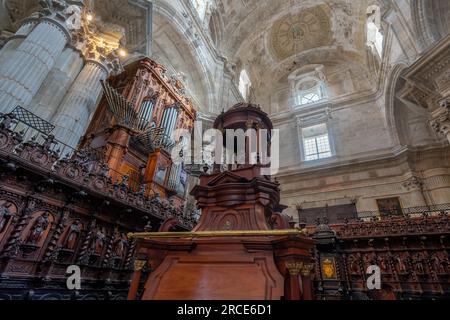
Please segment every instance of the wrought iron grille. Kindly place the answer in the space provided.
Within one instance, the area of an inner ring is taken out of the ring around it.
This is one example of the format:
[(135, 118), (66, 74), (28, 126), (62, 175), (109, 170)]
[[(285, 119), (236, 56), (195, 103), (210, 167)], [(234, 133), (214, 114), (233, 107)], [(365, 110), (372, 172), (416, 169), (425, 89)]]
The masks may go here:
[(428, 216), (443, 214), (450, 214), (450, 204), (441, 204), (437, 205), (402, 208), (402, 212), (400, 215), (397, 211), (387, 212), (372, 211), (358, 212), (358, 219), (362, 220), (369, 219), (382, 219), (386, 217), (393, 217), (397, 216), (401, 217)]
[(19, 106), (17, 106), (10, 114), (10, 116), (17, 120), (46, 135), (49, 135), (55, 128), (55, 126), (41, 118), (29, 111)]

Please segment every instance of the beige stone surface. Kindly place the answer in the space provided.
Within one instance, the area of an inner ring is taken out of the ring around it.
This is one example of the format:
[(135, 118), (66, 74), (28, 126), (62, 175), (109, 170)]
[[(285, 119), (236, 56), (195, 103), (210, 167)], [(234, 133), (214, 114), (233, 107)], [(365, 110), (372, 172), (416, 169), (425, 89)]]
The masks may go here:
[[(88, 28), (90, 42), (74, 34), (62, 52), (58, 52), (38, 87), (28, 97), (30, 109), (49, 119), (60, 119), (59, 127), (76, 122), (71, 128), (58, 130), (65, 136), (70, 135), (73, 144), (81, 136), (100, 93), (95, 90), (88, 91), (87, 100), (82, 98), (83, 85), (76, 82), (86, 75), (81, 72), (89, 59), (104, 60), (98, 40), (105, 39), (108, 48), (123, 47), (129, 55), (119, 63), (126, 63), (139, 54), (148, 54), (168, 68), (168, 72), (183, 81), (199, 112), (199, 117), (208, 127), (217, 114), (243, 99), (238, 89), (240, 72), (245, 69), (251, 80), (251, 101), (259, 104), (270, 114), (282, 140), (280, 152), (281, 166), (278, 178), (282, 184), (282, 195), (290, 213), (296, 217), (296, 206), (315, 207), (355, 202), (360, 212), (377, 210), (376, 199), (398, 196), (403, 207), (450, 203), (449, 152), (450, 126), (449, 108), (450, 84), (450, 2), (446, 0), (358, 0), (206, 0), (205, 11), (198, 15), (190, 0), (154, 0), (152, 28), (154, 37), (150, 43), (150, 18), (147, 0), (94, 0), (89, 8), (94, 15), (95, 30)], [(30, 15), (40, 9), (39, 1), (5, 0), (0, 7), (0, 17), (9, 17), (2, 20), (0, 33), (8, 39), (0, 52), (0, 66), (16, 52), (28, 34), (20, 31), (12, 37)], [(316, 124), (326, 124), (334, 156), (320, 161), (307, 162), (303, 160), (302, 129)], [(323, 99), (313, 104), (297, 106), (297, 88), (312, 82), (320, 84), (324, 94)], [(373, 21), (383, 38), (382, 55), (367, 38), (367, 21)]]

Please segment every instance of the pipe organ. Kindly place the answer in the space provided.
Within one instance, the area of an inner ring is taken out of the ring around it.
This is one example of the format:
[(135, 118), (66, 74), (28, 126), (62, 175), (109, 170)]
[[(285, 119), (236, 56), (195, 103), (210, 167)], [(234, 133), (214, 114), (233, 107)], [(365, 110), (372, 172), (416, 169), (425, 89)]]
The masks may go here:
[[(103, 98), (82, 141), (82, 145), (97, 149), (101, 148), (105, 150), (106, 160), (110, 169), (110, 175), (118, 178), (126, 174), (132, 181), (138, 178), (139, 182), (129, 181), (129, 186), (145, 183), (147, 196), (158, 193), (161, 197), (173, 199), (175, 205), (181, 206), (184, 200), (186, 189), (179, 185), (185, 183), (183, 166), (174, 164), (170, 156), (171, 148), (182, 138), (176, 135), (176, 129), (183, 129), (192, 131), (196, 117), (196, 112), (190, 99), (184, 95), (184, 86), (177, 78), (167, 76), (165, 68), (147, 57), (126, 65), (124, 72), (117, 76), (110, 77), (104, 85), (107, 98), (113, 92), (117, 97), (113, 99)], [(125, 107), (111, 106), (113, 100), (118, 101), (124, 100), (132, 110), (126, 113), (138, 118), (134, 126), (122, 125), (129, 122), (120, 119), (121, 110), (116, 110)]]
[(142, 104), (141, 105), (140, 111), (142, 123), (150, 123), (150, 125), (154, 124), (153, 119), (153, 114), (155, 102), (156, 97), (151, 97), (150, 99), (144, 100)]
[(162, 121), (161, 122), (161, 126), (164, 130), (164, 135), (167, 137), (172, 137), (172, 135), (175, 131), (178, 118), (178, 106), (169, 106), (171, 107), (165, 109), (163, 113)]

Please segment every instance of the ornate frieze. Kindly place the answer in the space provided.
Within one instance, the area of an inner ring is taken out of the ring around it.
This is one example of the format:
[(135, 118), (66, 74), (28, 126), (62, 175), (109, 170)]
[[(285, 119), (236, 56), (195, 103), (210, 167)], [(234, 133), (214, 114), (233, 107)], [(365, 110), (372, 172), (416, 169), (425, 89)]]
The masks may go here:
[(448, 105), (448, 103), (444, 102), (442, 107), (439, 108), (435, 110), (432, 114), (432, 118), (431, 123), (430, 121), (431, 126), (435, 132), (443, 136), (448, 138), (450, 143), (450, 108)]
[(410, 67), (408, 72), (404, 76), (407, 82), (401, 93), (402, 98), (406, 99), (433, 111), (438, 108), (440, 99), (447, 99), (450, 95), (450, 35), (438, 42), (440, 43), (431, 49), (421, 58)]
[(418, 191), (422, 190), (423, 186), (423, 182), (419, 178), (415, 177), (411, 177), (411, 178), (404, 182), (402, 185), (403, 188), (408, 191)]

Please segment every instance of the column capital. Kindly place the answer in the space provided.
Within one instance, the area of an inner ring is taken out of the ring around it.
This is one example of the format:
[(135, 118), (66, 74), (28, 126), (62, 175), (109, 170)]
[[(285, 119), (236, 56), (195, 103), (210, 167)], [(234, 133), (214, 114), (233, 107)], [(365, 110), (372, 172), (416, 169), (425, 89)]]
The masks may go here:
[[(123, 67), (119, 57), (119, 52), (122, 40), (125, 34), (124, 30), (119, 26), (111, 24), (104, 24), (99, 20), (95, 20), (97, 21), (84, 24), (80, 30), (76, 30), (72, 32), (72, 47), (83, 55), (86, 61), (96, 62), (100, 66), (105, 69), (108, 74), (118, 74), (123, 71)], [(106, 31), (109, 36), (104, 36)]]
[(43, 8), (43, 9), (40, 13), (42, 17), (48, 19), (52, 19), (56, 21), (68, 32), (81, 29), (83, 25), (84, 13), (84, 0), (42, 0), (40, 2)]
[(446, 137), (449, 137), (450, 133), (450, 109), (449, 98), (445, 99), (441, 103), (441, 107), (436, 110), (431, 114), (432, 118), (431, 122), (431, 126), (435, 132)]
[(402, 186), (406, 191), (418, 191), (422, 190), (423, 186), (423, 183), (421, 179), (417, 177), (413, 176), (403, 183)]
[(288, 270), (290, 275), (293, 276), (298, 276), (302, 271), (304, 267), (304, 263), (302, 262), (293, 262), (291, 263), (286, 263), (286, 267)]

